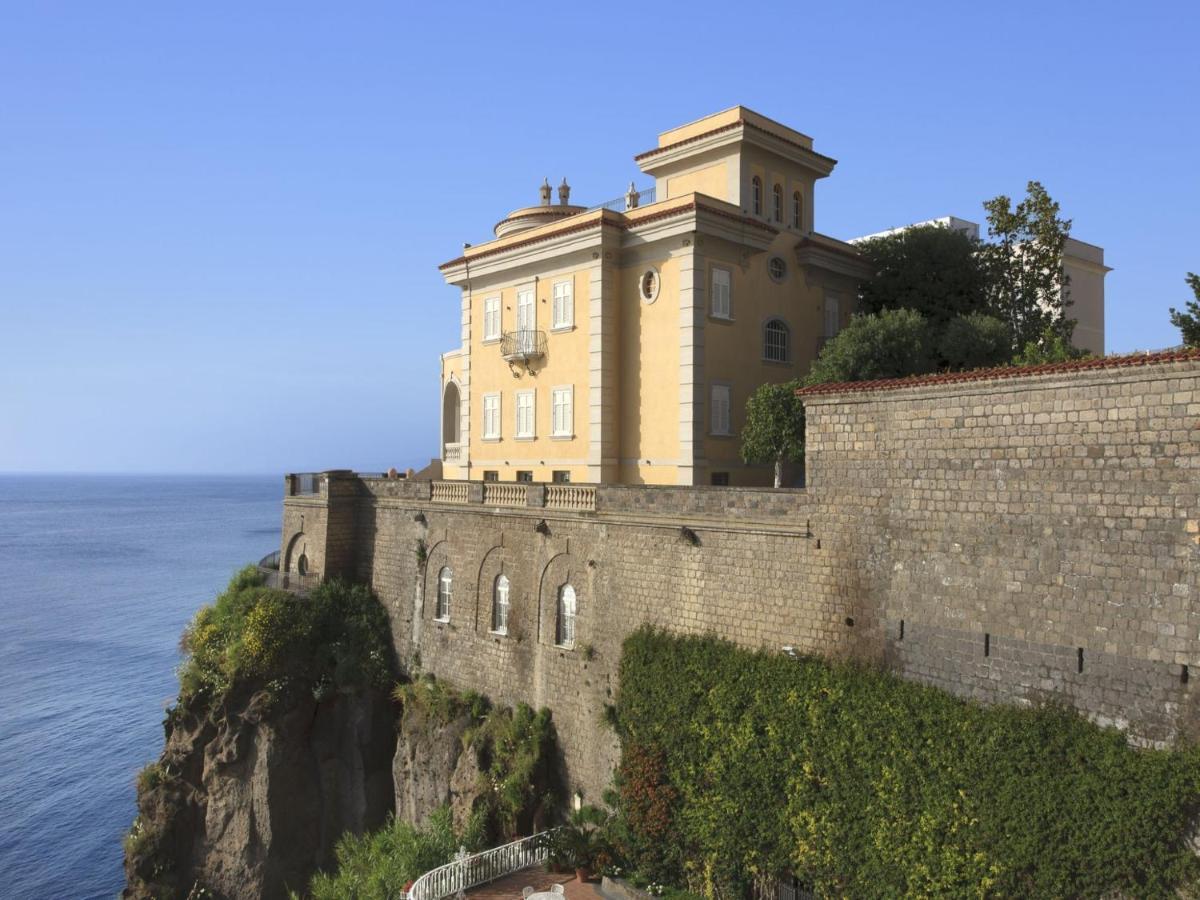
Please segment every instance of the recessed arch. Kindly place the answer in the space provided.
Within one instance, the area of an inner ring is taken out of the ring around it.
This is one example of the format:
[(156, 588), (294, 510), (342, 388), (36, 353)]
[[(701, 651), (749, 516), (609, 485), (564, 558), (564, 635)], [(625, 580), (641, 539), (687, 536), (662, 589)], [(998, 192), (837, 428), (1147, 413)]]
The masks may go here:
[(447, 445), (461, 443), (461, 414), (462, 404), (460, 387), (456, 379), (452, 378), (446, 382), (443, 390), (442, 407), (442, 430), (443, 458), (447, 457), (445, 451)]

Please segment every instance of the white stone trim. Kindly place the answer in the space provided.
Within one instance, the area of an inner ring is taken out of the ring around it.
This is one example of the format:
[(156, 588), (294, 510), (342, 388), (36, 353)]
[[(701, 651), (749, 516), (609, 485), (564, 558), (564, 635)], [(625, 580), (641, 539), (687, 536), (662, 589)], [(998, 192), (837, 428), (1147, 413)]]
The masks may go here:
[(679, 455), (682, 461), (677, 473), (677, 484), (696, 484), (699, 456), (702, 452), (704, 425), (703, 415), (705, 382), (704, 323), (707, 313), (707, 274), (703, 256), (698, 247), (690, 244), (671, 254), (678, 261), (679, 273)]

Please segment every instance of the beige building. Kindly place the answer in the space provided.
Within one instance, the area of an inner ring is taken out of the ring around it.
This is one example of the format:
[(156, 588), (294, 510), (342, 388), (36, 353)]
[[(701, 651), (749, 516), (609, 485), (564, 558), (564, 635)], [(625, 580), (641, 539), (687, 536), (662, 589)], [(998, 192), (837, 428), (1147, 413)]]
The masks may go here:
[[(1104, 248), (1069, 237), (1064, 247), (1063, 266), (1069, 283), (1067, 291), (1070, 304), (1067, 317), (1077, 320), (1072, 342), (1078, 347), (1097, 355), (1105, 355), (1105, 305), (1104, 278), (1111, 269), (1104, 264)], [(914, 227), (936, 225), (960, 232), (976, 240), (980, 238), (980, 224), (957, 217), (947, 216), (851, 239), (851, 244), (896, 233)]]
[(823, 343), (850, 319), (858, 281), (868, 274), (852, 246), (815, 231), (815, 184), (832, 172), (836, 161), (813, 150), (812, 138), (740, 106), (660, 134), (656, 147), (634, 157), (642, 172), (654, 178), (654, 188), (594, 208), (572, 205), (565, 180), (554, 204), (550, 184), (542, 185), (539, 205), (515, 210), (494, 227), (495, 238), (440, 266), (446, 281), (461, 291), (461, 345), (441, 357), (443, 472), (447, 479), (683, 484), (762, 484), (770, 481), (769, 467), (747, 467), (739, 459), (739, 439), (747, 397), (761, 384), (803, 376)]

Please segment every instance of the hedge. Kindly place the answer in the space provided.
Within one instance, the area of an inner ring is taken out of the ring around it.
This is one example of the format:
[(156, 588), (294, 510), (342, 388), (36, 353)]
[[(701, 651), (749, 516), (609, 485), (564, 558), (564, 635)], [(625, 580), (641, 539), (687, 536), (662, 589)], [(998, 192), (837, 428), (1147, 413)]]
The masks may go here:
[(984, 706), (853, 664), (748, 651), (716, 638), (682, 638), (643, 628), (625, 640), (616, 717), (624, 751), (618, 781), (621, 810), (633, 836), (630, 861), (646, 874), (713, 895), (734, 896), (755, 878), (794, 873), (823, 896), (887, 897), (1166, 897), (1197, 883), (1200, 867), (1187, 842), (1200, 802), (1200, 753), (1194, 744), (1167, 750), (1134, 750), (1117, 730), (1101, 729), (1065, 707)]

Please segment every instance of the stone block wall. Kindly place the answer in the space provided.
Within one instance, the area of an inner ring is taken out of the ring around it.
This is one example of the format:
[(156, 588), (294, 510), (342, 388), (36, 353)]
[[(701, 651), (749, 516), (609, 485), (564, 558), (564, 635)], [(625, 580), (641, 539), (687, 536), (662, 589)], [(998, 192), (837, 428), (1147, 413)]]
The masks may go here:
[[(597, 485), (593, 510), (548, 509), (545, 490), (535, 485), (525, 506), (490, 507), (479, 484), (460, 502), (437, 502), (429, 484), (328, 473), (328, 497), (286, 499), (284, 547), (304, 517), (305, 539), (322, 545), (323, 574), (348, 574), (371, 583), (389, 611), (398, 657), (407, 664), (503, 702), (552, 707), (571, 787), (596, 800), (609, 782), (618, 747), (602, 717), (616, 690), (621, 641), (640, 624), (650, 623), (681, 633), (715, 633), (749, 647), (855, 657), (885, 665), (902, 675), (984, 701), (1029, 702), (1053, 695), (1145, 742), (1165, 742), (1198, 722), (1189, 667), (1200, 663), (1200, 613), (1192, 610), (1200, 585), (1200, 443), (1200, 359), (1152, 366), (808, 396), (808, 490)], [(556, 603), (563, 584), (575, 588), (578, 609), (574, 647), (555, 646)], [(492, 632), (493, 587), (502, 573), (511, 584), (507, 634)], [(435, 621), (438, 575), (445, 566), (453, 572), (449, 622)]]

